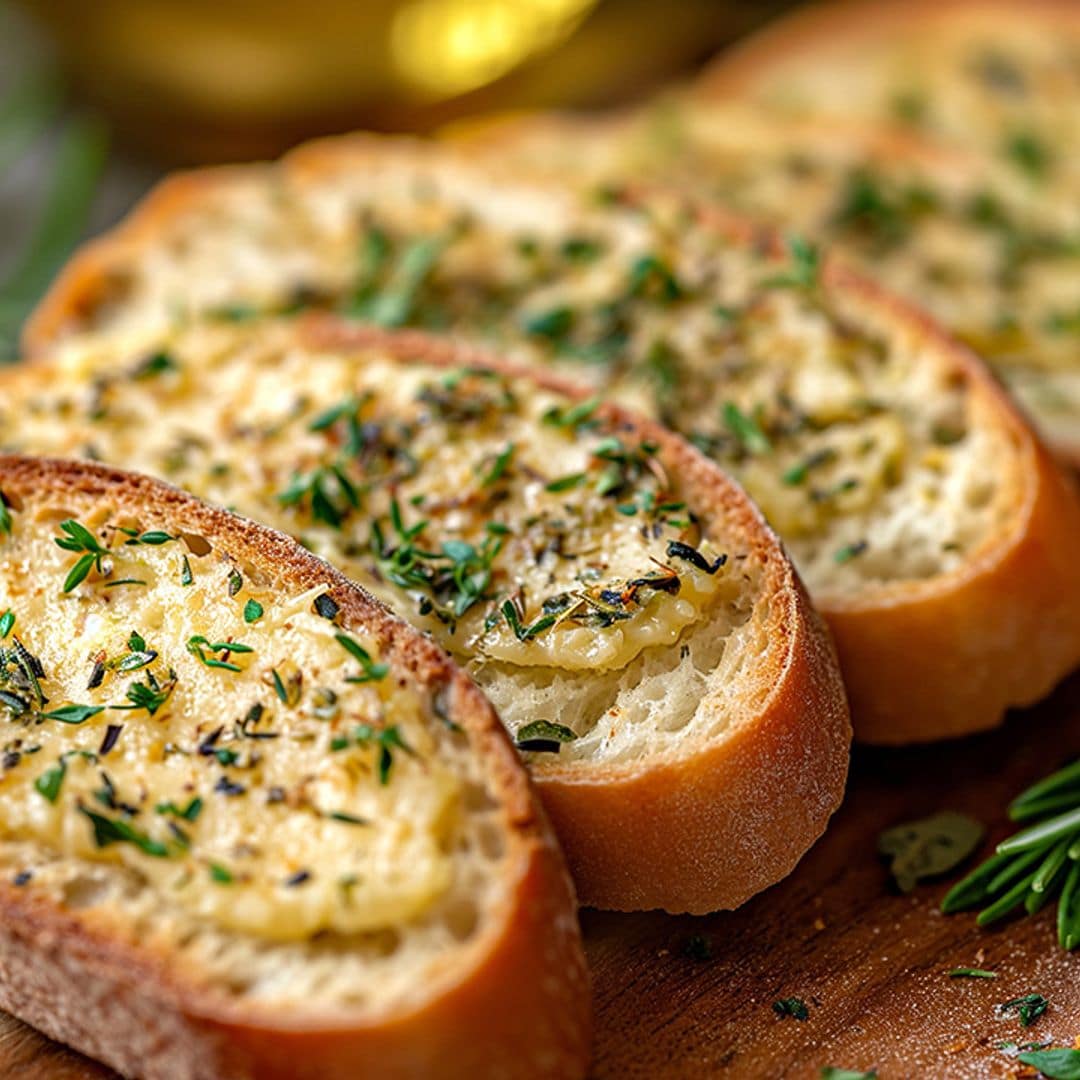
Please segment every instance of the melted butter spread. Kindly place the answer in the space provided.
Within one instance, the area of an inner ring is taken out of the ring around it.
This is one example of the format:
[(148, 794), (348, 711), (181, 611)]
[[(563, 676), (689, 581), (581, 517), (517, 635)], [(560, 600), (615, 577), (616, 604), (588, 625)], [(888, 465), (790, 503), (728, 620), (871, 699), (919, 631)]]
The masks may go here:
[(290, 598), (261, 587), (228, 558), (179, 538), (132, 544), (117, 526), (166, 535), (168, 523), (100, 515), (80, 522), (106, 552), (81, 583), (63, 589), (82, 554), (60, 548), (62, 511), (12, 511), (12, 534), (0, 536), (0, 662), (0, 820), (5, 838), (35, 841), (62, 856), (121, 863), (162, 889), (189, 912), (225, 928), (281, 941), (305, 939), (325, 929), (345, 933), (374, 930), (420, 914), (436, 902), (452, 881), (449, 840), (462, 809), (462, 782), (440, 758), (430, 702), (380, 662), (375, 646), (361, 634), (346, 635), (369, 659), (362, 660), (335, 638), (343, 631), (311, 610), (320, 589)]
[[(272, 201), (266, 179), (221, 190), (167, 226), (141, 266), (91, 313), (89, 332), (69, 345), (74, 354), (119, 358), (131, 368), (171, 320), (207, 315), (220, 324), (258, 314), (321, 306), (389, 327), (413, 326), (482, 340), (522, 359), (558, 364), (579, 378), (662, 419), (736, 475), (781, 533), (810, 588), (851, 593), (866, 583), (909, 580), (955, 568), (999, 529), (1009, 507), (1010, 468), (990, 488), (976, 474), (972, 448), (997, 437), (978, 430), (965, 383), (927, 348), (886, 339), (851, 322), (818, 282), (818, 252), (806, 243), (794, 243), (786, 261), (731, 242), (695, 221), (679, 195), (657, 196), (646, 213), (619, 198), (524, 185), (503, 188), (454, 162), (446, 168), (405, 159), (368, 172), (347, 167), (311, 178), (278, 171)], [(561, 666), (614, 666), (648, 644), (669, 638), (694, 617), (698, 583), (692, 574), (678, 597), (652, 597), (637, 619), (559, 653)], [(558, 633), (517, 643), (502, 625), (483, 636), (471, 610), (453, 635), (434, 627), (453, 649), (464, 639), (515, 665), (544, 661), (581, 621), (563, 619)], [(554, 560), (546, 559), (526, 584), (522, 626), (533, 626), (555, 590), (538, 579)], [(975, 514), (955, 514), (942, 490), (974, 488)], [(514, 453), (548, 479), (586, 466), (537, 464), (519, 447)], [(648, 560), (620, 560), (615, 576), (632, 582), (649, 569)], [(588, 524), (570, 549), (583, 566), (596, 531)], [(438, 536), (439, 520), (404, 502), (407, 527), (422, 518)], [(525, 470), (511, 469), (515, 497), (531, 498)], [(201, 394), (219, 394), (220, 375), (199, 374)], [(15, 406), (3, 418), (15, 440), (25, 420)], [(107, 447), (121, 432), (86, 433), (87, 444)], [(496, 456), (507, 444), (501, 435), (483, 442), (484, 453)], [(666, 562), (666, 546), (650, 544), (648, 554)], [(466, 526), (462, 536), (474, 545), (484, 538)], [(561, 500), (544, 500), (549, 521)], [(193, 422), (192, 439), (206, 439)]]
[(153, 363), (153, 374), (106, 366), (102, 356), (69, 357), (59, 395), (24, 414), (21, 444), (70, 452), (89, 447), (99, 456), (163, 475), (187, 489), (289, 532), (427, 630), (460, 659), (576, 671), (620, 669), (649, 647), (670, 646), (741, 589), (741, 577), (707, 537), (656, 451), (635, 429), (604, 419), (596, 401), (580, 402), (486, 372), (398, 364), (370, 351), (352, 354), (298, 347), (287, 322), (258, 331), (209, 324), (178, 333)]

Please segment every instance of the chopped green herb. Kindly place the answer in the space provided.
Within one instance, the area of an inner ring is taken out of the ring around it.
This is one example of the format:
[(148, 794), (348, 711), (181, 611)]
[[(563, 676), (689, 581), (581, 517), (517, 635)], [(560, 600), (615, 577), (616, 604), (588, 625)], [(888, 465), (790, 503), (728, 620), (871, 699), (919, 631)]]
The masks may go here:
[(359, 684), (382, 680), (389, 673), (389, 663), (375, 663), (366, 649), (345, 634), (336, 634), (335, 639), (361, 666), (363, 675), (346, 678), (346, 682)]
[(804, 483), (811, 471), (834, 460), (836, 456), (835, 451), (830, 448), (825, 448), (813, 453), (803, 460), (790, 467), (782, 475), (782, 482), (789, 486), (796, 486)]
[(800, 1021), (805, 1021), (809, 1019), (809, 1009), (802, 999), (795, 997), (789, 998), (776, 1000), (772, 1004), (773, 1011), (782, 1019), (790, 1017)]
[(1003, 1015), (1012, 1012), (1016, 1012), (1023, 1027), (1030, 1027), (1045, 1013), (1050, 1003), (1043, 995), (1035, 993), (1030, 993), (1008, 1001), (999, 1006), (999, 1010)]
[(861, 539), (845, 546), (839, 549), (834, 553), (833, 560), (838, 565), (842, 565), (849, 562), (863, 553), (868, 549), (869, 545), (867, 540)]
[(186, 587), (193, 585), (194, 577), (188, 556), (184, 554), (181, 561), (181, 586)]
[(154, 807), (157, 814), (166, 814), (181, 818), (190, 822), (196, 822), (203, 808), (203, 800), (199, 797), (193, 797), (184, 807), (180, 807), (172, 801), (160, 802)]
[(482, 487), (490, 487), (497, 483), (505, 474), (511, 462), (515, 451), (514, 443), (509, 443), (503, 451), (497, 455), (482, 477), (481, 482)]
[(177, 538), (158, 529), (147, 532), (141, 532), (137, 529), (127, 529), (120, 527), (118, 531), (123, 532), (124, 536), (129, 537), (123, 544), (128, 545), (145, 544), (151, 548), (159, 548), (162, 544), (171, 542)]
[(153, 839), (121, 820), (108, 818), (81, 805), (77, 808), (93, 825), (95, 843), (100, 849), (115, 843), (130, 843), (146, 854), (153, 857), (169, 857), (169, 852), (165, 845)]
[(600, 399), (595, 397), (564, 408), (553, 406), (546, 411), (542, 418), (544, 423), (560, 428), (570, 429), (576, 432), (587, 425), (595, 425), (594, 415), (600, 403)]
[(63, 592), (70, 592), (86, 579), (92, 568), (100, 575), (103, 571), (103, 561), (110, 553), (85, 526), (76, 521), (70, 519), (61, 522), (60, 527), (65, 536), (53, 538), (56, 545), (70, 552), (83, 552), (66, 577), (63, 588)]
[(209, 873), (212, 881), (218, 884), (226, 885), (234, 883), (234, 877), (232, 873), (223, 866), (217, 863), (211, 862), (209, 865)]
[(243, 615), (244, 619), (247, 624), (252, 624), (258, 621), (264, 615), (264, 610), (261, 604), (253, 599), (249, 599), (244, 606)]
[(954, 968), (947, 973), (950, 978), (962, 978), (995, 979), (998, 977), (997, 973), (983, 969), (973, 968)]
[(6, 638), (13, 628), (16, 621), (16, 617), (12, 611), (8, 608), (0, 618), (0, 640)]
[(545, 486), (545, 490), (550, 493), (560, 493), (571, 490), (580, 486), (586, 481), (587, 477), (586, 473), (578, 473), (564, 476), (550, 482)]
[(339, 465), (320, 466), (309, 473), (294, 475), (287, 489), (278, 495), (278, 500), (285, 506), (301, 505), (308, 500), (313, 519), (339, 529), (349, 514), (360, 507), (360, 494)]
[(207, 655), (207, 653), (219, 653), (223, 655), (233, 654), (250, 653), (254, 651), (252, 647), (236, 642), (211, 643), (203, 635), (193, 635), (187, 642), (187, 651), (196, 657), (204, 666), (236, 672), (241, 672), (241, 667), (226, 660)]
[(55, 803), (59, 796), (66, 773), (66, 765), (62, 758), (58, 765), (46, 771), (34, 781), (34, 787), (49, 803)]
[(276, 669), (271, 669), (271, 675), (275, 692), (280, 701), (288, 706), (289, 703), (289, 696), (280, 675)]
[(525, 333), (532, 336), (543, 337), (553, 341), (563, 338), (568, 334), (573, 325), (574, 319), (574, 310), (567, 306), (561, 306), (529, 315), (523, 320), (522, 328)]
[(515, 734), (515, 744), (520, 750), (532, 752), (558, 752), (562, 744), (574, 741), (579, 736), (570, 728), (552, 721), (536, 720), (525, 725)]
[(397, 724), (380, 730), (367, 724), (355, 725), (349, 735), (336, 736), (331, 740), (330, 749), (335, 752), (354, 746), (361, 746), (374, 744), (377, 749), (377, 773), (380, 785), (384, 786), (389, 782), (390, 774), (393, 764), (393, 749), (399, 749), (411, 754), (413, 750), (405, 743)]
[(542, 615), (535, 622), (528, 626), (522, 624), (517, 608), (512, 600), (508, 599), (502, 604), (500, 609), (511, 628), (517, 640), (524, 642), (530, 641), (553, 626), (557, 620), (557, 616), (553, 614)]
[(820, 1080), (877, 1080), (877, 1073), (873, 1071), (866, 1072), (846, 1069), (830, 1066), (826, 1066), (821, 1069)]
[(725, 425), (738, 442), (745, 452), (752, 454), (763, 454), (772, 451), (771, 442), (756, 420), (740, 410), (734, 402), (726, 401), (722, 408), (722, 418)]
[(629, 296), (637, 298), (650, 297), (665, 303), (671, 303), (684, 296), (684, 290), (670, 266), (657, 255), (649, 253), (638, 257), (630, 266), (627, 291)]
[(152, 673), (147, 673), (146, 683), (134, 682), (128, 687), (126, 698), (132, 704), (110, 706), (116, 710), (124, 710), (145, 709), (151, 717), (167, 702), (176, 684), (176, 674), (170, 670), (168, 680), (162, 685)]
[(149, 355), (139, 362), (131, 372), (133, 378), (138, 379), (152, 378), (166, 372), (179, 370), (179, 366), (172, 355), (164, 351), (158, 351)]
[(1, 490), (0, 493), (0, 535), (10, 535), (12, 531), (12, 518), (6, 498)]
[(766, 288), (793, 288), (807, 290), (813, 289), (818, 285), (821, 268), (821, 256), (817, 247), (799, 235), (793, 235), (788, 238), (787, 245), (789, 260), (789, 270), (783, 273), (768, 278), (760, 284)]
[(1033, 180), (1040, 180), (1044, 179), (1052, 163), (1052, 156), (1047, 144), (1030, 132), (1017, 132), (1008, 137), (1003, 146), (1003, 153), (1009, 161)]
[(105, 707), (72, 704), (47, 712), (40, 713), (42, 719), (49, 719), (72, 725), (79, 725), (84, 723), (89, 719), (103, 712)]

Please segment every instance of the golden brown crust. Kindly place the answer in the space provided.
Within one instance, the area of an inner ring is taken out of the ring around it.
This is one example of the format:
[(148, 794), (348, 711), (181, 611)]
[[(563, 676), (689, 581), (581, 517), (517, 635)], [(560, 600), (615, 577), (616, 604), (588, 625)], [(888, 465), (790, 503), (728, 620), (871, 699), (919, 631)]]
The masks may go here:
[(1071, 24), (1074, 30), (1080, 27), (1080, 10), (1073, 0), (1032, 0), (1018, 5), (1014, 0), (872, 0), (829, 0), (804, 6), (772, 23), (722, 52), (702, 74), (697, 87), (707, 97), (752, 97), (794, 58), (843, 41), (851, 50), (882, 42), (904, 29), (917, 29), (920, 34), (933, 35), (934, 25), (971, 18), (984, 23), (989, 17), (1001, 18), (1003, 25), (1017, 19), (1029, 24), (1033, 19), (1044, 19), (1055, 29)]
[(473, 1076), (582, 1076), (587, 1065), (590, 1025), (589, 987), (571, 886), (548, 825), (494, 710), (473, 683), (435, 646), (338, 573), (283, 535), (211, 507), (159, 481), (91, 464), (0, 455), (0, 487), (15, 506), (57, 498), (66, 508), (105, 501), (213, 540), (217, 546), (260, 566), (270, 577), (299, 590), (325, 585), (339, 605), (341, 625), (375, 634), (386, 658), (431, 692), (445, 692), (451, 717), (467, 732), (485, 768), (490, 789), (503, 809), (511, 879), (506, 901), (466, 954), (464, 969), (436, 982), (413, 1008), (393, 1014), (284, 1016), (226, 998), (183, 980), (169, 969), (169, 960), (111, 936), (78, 915), (55, 907), (29, 889), (0, 884), (0, 1005), (55, 1037), (105, 1061), (127, 1075), (174, 1080), (210, 1076), (226, 1080), (310, 1078)]
[(1080, 503), (1075, 478), (1058, 465), (1010, 397), (976, 356), (944, 333), (928, 316), (841, 265), (832, 262), (826, 272), (827, 288), (838, 290), (887, 333), (908, 338), (911, 348), (924, 347), (944, 357), (964, 380), (977, 407), (986, 410), (1007, 433), (1020, 460), (1021, 489), (1009, 531), (993, 537), (962, 567), (923, 582), (877, 586), (851, 598), (819, 596), (816, 602), (833, 630), (861, 741), (898, 744), (959, 736), (999, 725), (1007, 708), (1029, 705), (1041, 699), (1080, 662), (1080, 562), (1075, 541), (1080, 534)]

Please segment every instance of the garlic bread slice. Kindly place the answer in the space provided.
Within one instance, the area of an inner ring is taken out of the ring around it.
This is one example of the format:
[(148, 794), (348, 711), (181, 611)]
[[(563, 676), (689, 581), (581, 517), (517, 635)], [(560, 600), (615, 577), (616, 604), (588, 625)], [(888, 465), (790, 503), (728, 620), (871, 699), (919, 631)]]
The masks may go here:
[(155, 480), (94, 465), (0, 456), (0, 720), (4, 727), (0, 801), (0, 1007), (130, 1076), (182, 1080), (202, 1077), (582, 1076), (588, 1057), (589, 991), (570, 883), (546, 821), (489, 703), (441, 651), (287, 537), (217, 510)]
[(150, 356), (102, 348), (13, 369), (2, 390), (4, 436), (23, 449), (128, 462), (290, 533), (448, 648), (486, 691), (524, 754), (563, 844), (583, 902), (597, 906), (701, 911), (736, 905), (786, 874), (821, 831), (842, 797), (851, 732), (839, 672), (823, 629), (778, 542), (741, 491), (693, 448), (661, 427), (549, 379), (489, 362), (479, 351), (414, 334), (393, 335), (316, 315), (304, 320), (193, 323), (162, 340)]
[(773, 22), (719, 55), (703, 77), (711, 94), (755, 102), (774, 112), (793, 117), (832, 115), (904, 128), (948, 145), (966, 147), (1003, 162), (1027, 181), (1077, 179), (1077, 162), (1070, 151), (1080, 133), (1080, 68), (1075, 60), (1080, 39), (1080, 12), (1071, 0), (920, 0), (837, 0), (807, 6)]
[(1014, 168), (958, 146), (944, 146), (908, 130), (821, 113), (795, 118), (743, 103), (711, 98), (708, 81), (697, 92), (666, 96), (639, 110), (606, 116), (538, 114), (476, 124), (454, 132), (457, 141), (500, 162), (510, 160), (535, 174), (611, 183), (629, 177), (681, 185), (736, 212), (783, 226), (838, 250), (881, 283), (914, 300), (987, 361), (1031, 416), (1056, 453), (1076, 463), (1080, 457), (1080, 200), (1016, 173)]

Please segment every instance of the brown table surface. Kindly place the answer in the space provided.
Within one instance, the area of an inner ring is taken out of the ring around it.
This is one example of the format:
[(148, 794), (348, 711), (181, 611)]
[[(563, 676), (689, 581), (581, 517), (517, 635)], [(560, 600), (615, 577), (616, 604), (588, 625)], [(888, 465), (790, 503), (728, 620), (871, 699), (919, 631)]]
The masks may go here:
[[(846, 801), (826, 834), (791, 877), (735, 912), (700, 918), (584, 912), (583, 921), (594, 976), (597, 1019), (593, 1075), (598, 1078), (729, 1077), (744, 1078), (817, 1077), (822, 1065), (877, 1070), (882, 1080), (930, 1076), (958, 1080), (1012, 1077), (1019, 1066), (996, 1047), (1000, 1042), (1048, 1041), (1068, 1046), (1080, 1032), (1080, 955), (1065, 955), (1055, 944), (1052, 906), (1035, 918), (1012, 922), (995, 931), (979, 930), (970, 914), (942, 917), (936, 907), (948, 883), (925, 885), (905, 897), (891, 888), (886, 867), (875, 854), (876, 835), (885, 827), (946, 808), (974, 814), (991, 829), (981, 854), (1010, 829), (1003, 812), (1011, 795), (1080, 751), (1080, 681), (1077, 675), (1039, 708), (1013, 716), (1003, 730), (958, 743), (899, 751), (857, 751)], [(32, 1080), (109, 1080), (111, 1074), (0, 1014), (0, 1076)], [(996, 1005), (1027, 992), (1041, 992), (1052, 1004), (1030, 1030), (997, 1012)], [(798, 995), (810, 1006), (810, 1020), (778, 1019), (771, 1008), (774, 999)], [(978, 966), (999, 972), (997, 980), (949, 979), (946, 972), (956, 966)], [(697, 934), (710, 942), (710, 959), (686, 956), (687, 941)]]

